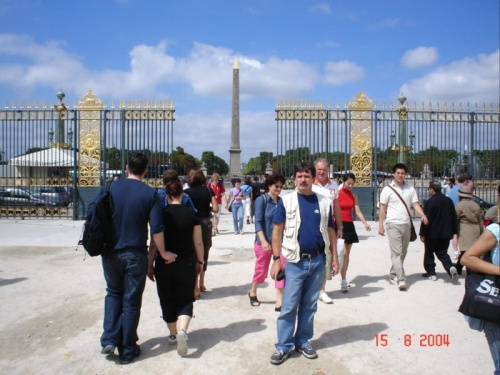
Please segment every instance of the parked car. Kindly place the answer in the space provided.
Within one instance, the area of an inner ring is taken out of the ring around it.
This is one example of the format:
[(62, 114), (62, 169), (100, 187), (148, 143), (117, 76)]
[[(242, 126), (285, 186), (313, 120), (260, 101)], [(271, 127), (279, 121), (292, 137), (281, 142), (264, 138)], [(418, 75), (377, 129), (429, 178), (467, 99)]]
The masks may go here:
[(59, 186), (37, 186), (35, 187), (31, 187), (30, 190), (33, 195), (45, 197), (46, 200), (52, 203), (57, 206), (67, 206), (72, 202), (72, 198), (68, 191), (65, 187)]
[(0, 206), (55, 206), (55, 204), (47, 200), (42, 196), (33, 194), (21, 188), (2, 188), (0, 191)]
[(473, 195), (473, 200), (479, 205), (482, 210), (486, 210), (494, 206), (495, 204), (488, 202), (475, 195)]

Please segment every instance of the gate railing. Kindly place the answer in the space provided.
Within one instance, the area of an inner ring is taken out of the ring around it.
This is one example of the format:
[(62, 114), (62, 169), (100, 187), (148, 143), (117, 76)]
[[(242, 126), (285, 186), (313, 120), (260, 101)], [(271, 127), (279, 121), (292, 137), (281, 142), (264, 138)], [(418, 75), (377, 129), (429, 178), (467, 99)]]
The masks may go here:
[(317, 158), (326, 158), (330, 163), (330, 176), (337, 179), (348, 170), (356, 175), (356, 186), (373, 189), (363, 212), (373, 217), (377, 217), (377, 201), (379, 188), (390, 181), (392, 166), (398, 162), (406, 163), (408, 170), (407, 180), (416, 187), (422, 204), (427, 197), (428, 182), (433, 179), (444, 179), (470, 173), (475, 181), (475, 195), (489, 203), (496, 203), (496, 187), (500, 180), (500, 107), (471, 105), (424, 104), (408, 106), (404, 97), (399, 97), (397, 105), (379, 106), (361, 92), (342, 108), (337, 104), (334, 108), (330, 102), (326, 107), (322, 102), (278, 102), (276, 108), (277, 136), (275, 169), (290, 177), (293, 173), (293, 165), (304, 160), (313, 161)]
[(125, 167), (129, 151), (139, 151), (146, 153), (149, 158), (148, 174), (145, 181), (152, 186), (161, 187), (161, 173), (172, 164), (174, 108), (172, 102), (122, 102), (116, 107), (113, 103), (109, 108), (90, 91), (72, 108), (63, 103), (64, 93), (58, 93), (59, 103), (52, 105), (7, 105), (0, 112), (0, 218), (32, 217), (81, 219), (85, 214), (85, 207), (105, 180), (125, 175)]

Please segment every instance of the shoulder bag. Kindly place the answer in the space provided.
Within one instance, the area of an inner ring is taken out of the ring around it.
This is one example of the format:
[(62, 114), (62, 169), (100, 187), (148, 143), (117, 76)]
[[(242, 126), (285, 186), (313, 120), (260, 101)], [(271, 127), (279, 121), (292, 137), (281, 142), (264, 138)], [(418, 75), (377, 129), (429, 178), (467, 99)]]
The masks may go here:
[(408, 214), (410, 218), (411, 230), (410, 241), (413, 242), (417, 239), (417, 236), (410, 212), (406, 204), (401, 196), (392, 186), (388, 185), (389, 188), (394, 191), (394, 192), (399, 198), (403, 204), (406, 209)]
[[(465, 293), (462, 302), (458, 311), (467, 316), (480, 319), (498, 324), (500, 324), (500, 277), (481, 273), (469, 271), (465, 281)], [(483, 260), (487, 261), (491, 263), (491, 251), (484, 255)]]
[(241, 189), (240, 188), (238, 192), (234, 197), (231, 192), (230, 195), (231, 193), (231, 198), (230, 202), (228, 206), (228, 211), (231, 212), (232, 212), (232, 204), (234, 201), (236, 196), (240, 194), (241, 193)]

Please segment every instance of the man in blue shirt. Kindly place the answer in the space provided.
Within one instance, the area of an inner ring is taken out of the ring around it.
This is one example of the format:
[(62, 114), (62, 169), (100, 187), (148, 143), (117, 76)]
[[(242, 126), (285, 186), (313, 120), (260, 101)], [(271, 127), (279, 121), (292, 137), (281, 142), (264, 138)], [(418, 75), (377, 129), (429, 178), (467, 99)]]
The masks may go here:
[[(102, 256), (102, 261), (104, 276), (107, 283), (104, 312), (103, 333), (101, 337), (102, 353), (106, 355), (113, 354), (118, 347), (121, 364), (128, 364), (140, 355), (140, 347), (137, 343), (138, 339), (137, 332), (144, 289), (148, 266), (147, 242), (148, 238), (148, 221), (155, 242), (162, 257), (167, 263), (174, 262), (176, 255), (165, 251), (163, 231), (164, 227), (160, 201), (157, 192), (142, 181), (147, 171), (148, 158), (142, 153), (131, 153), (127, 167), (128, 177), (112, 183), (110, 191), (113, 203), (112, 214), (114, 234), (116, 244), (111, 253)], [(95, 203), (104, 192), (102, 188), (94, 200)], [(88, 209), (92, 213), (92, 203)]]
[[(280, 365), (289, 355), (293, 347), (307, 358), (312, 359), (318, 356), (309, 341), (313, 336), (313, 323), (322, 282), (325, 264), (325, 251), (330, 251), (333, 260), (332, 265), (332, 274), (337, 274), (339, 270), (334, 227), (330, 200), (313, 192), (312, 187), (315, 175), (314, 164), (302, 162), (295, 167), (295, 179), (296, 191), (282, 197), (278, 204), (275, 216), (272, 238), (273, 260), (271, 275), (274, 280), (281, 270), (280, 253), (286, 258), (285, 273), (286, 280), (281, 311), (277, 324), (278, 342), (274, 353), (271, 358), (271, 364)], [(295, 321), (298, 325), (295, 331)]]

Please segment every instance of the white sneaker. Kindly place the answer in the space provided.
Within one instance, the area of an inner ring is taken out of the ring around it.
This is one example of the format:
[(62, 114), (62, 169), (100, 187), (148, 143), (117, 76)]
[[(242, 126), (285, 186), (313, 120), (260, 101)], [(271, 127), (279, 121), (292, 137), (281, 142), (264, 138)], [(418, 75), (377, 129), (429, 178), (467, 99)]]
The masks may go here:
[(346, 280), (342, 280), (341, 283), (341, 292), (344, 293), (348, 293), (348, 284)]
[(183, 357), (187, 355), (188, 349), (187, 345), (188, 337), (185, 331), (183, 330), (179, 330), (177, 336), (177, 351), (180, 356)]
[(430, 278), (430, 280), (434, 281), (438, 281), (436, 280), (438, 279), (436, 275), (432, 275), (428, 278)]
[(460, 252), (458, 251), (454, 251), (452, 259), (454, 260), (458, 260), (459, 256), (460, 256)]
[(319, 300), (325, 303), (326, 304), (332, 304), (333, 302), (333, 300), (326, 294), (327, 293), (323, 291), (320, 293)]
[(402, 280), (398, 282), (398, 286), (399, 290), (406, 290), (406, 284), (404, 280)]
[(450, 270), (451, 278), (453, 283), (456, 283), (458, 280), (458, 273), (456, 268), (455, 267), (451, 267)]

